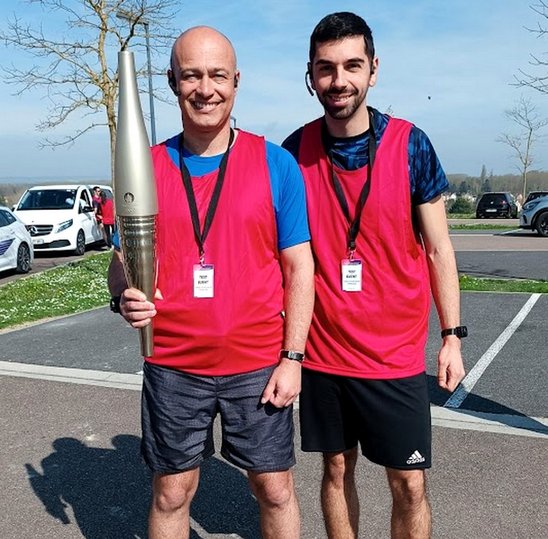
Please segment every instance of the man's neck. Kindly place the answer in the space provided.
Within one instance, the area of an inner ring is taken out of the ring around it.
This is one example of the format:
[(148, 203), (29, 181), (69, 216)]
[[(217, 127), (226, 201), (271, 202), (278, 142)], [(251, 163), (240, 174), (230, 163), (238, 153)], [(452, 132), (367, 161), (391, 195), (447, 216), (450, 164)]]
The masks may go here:
[(186, 128), (184, 130), (184, 147), (193, 154), (204, 157), (213, 156), (225, 153), (229, 142), (230, 134), (230, 126), (228, 125), (215, 132), (201, 132)]
[(369, 129), (369, 117), (368, 110), (365, 106), (361, 106), (350, 118), (340, 120), (333, 118), (327, 114), (325, 114), (325, 119), (329, 134), (334, 137), (339, 138), (346, 138), (360, 135)]

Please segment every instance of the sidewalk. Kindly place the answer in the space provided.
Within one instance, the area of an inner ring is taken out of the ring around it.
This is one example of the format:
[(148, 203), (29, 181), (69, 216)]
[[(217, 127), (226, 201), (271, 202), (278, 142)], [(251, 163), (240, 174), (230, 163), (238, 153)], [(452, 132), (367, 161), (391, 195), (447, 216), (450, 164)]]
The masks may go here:
[[(146, 537), (146, 515), (149, 498), (149, 476), (138, 457), (139, 433), (139, 391), (5, 376), (0, 376), (0, 396), (2, 443), (0, 447), (0, 465), (3, 471), (0, 494), (0, 537), (6, 539), (56, 538), (116, 539)], [(548, 536), (546, 455), (547, 437), (518, 436), (449, 428), (434, 427), (434, 467), (428, 475), (434, 519), (434, 537), (444, 538), (513, 539), (542, 539)], [(203, 467), (201, 485), (192, 510), (193, 538), (237, 537), (259, 539), (256, 504), (248, 491), (245, 476), (216, 455)], [(389, 538), (389, 498), (383, 470), (362, 460), (357, 473), (362, 505), (360, 537)], [(324, 538), (318, 494), (321, 463), (317, 456), (297, 452), (296, 481), (301, 505), (304, 539)]]

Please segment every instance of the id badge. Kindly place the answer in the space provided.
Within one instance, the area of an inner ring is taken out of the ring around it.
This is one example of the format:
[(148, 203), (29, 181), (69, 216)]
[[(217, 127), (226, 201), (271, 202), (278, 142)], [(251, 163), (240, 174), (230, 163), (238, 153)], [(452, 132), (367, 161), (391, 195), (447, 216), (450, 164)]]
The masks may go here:
[(194, 293), (194, 297), (199, 298), (214, 298), (214, 266), (211, 264), (195, 264), (193, 268)]
[(362, 290), (362, 262), (358, 259), (343, 259), (341, 263), (342, 290), (348, 292), (358, 292)]

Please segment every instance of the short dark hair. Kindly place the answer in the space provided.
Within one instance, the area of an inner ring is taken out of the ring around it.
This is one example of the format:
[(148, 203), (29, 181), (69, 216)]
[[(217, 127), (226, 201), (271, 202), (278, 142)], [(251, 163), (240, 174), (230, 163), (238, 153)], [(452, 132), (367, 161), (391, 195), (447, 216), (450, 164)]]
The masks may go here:
[(337, 12), (326, 16), (317, 24), (312, 33), (310, 39), (309, 60), (312, 65), (316, 50), (317, 43), (322, 43), (340, 40), (348, 37), (363, 36), (366, 54), (372, 63), (375, 53), (372, 32), (370, 28), (363, 18), (351, 12)]

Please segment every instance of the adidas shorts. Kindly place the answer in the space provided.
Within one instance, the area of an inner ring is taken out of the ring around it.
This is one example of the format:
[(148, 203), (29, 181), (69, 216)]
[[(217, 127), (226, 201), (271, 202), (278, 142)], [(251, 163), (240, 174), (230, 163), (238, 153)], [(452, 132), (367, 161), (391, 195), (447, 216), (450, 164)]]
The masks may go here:
[(302, 451), (331, 452), (340, 452), (351, 449), (360, 444), (363, 455), (371, 461), (382, 466), (398, 469), (423, 469), (431, 467), (431, 426), (430, 407), (425, 373), (406, 378), (389, 380), (375, 380), (344, 377), (303, 369), (302, 389), (299, 402)]

